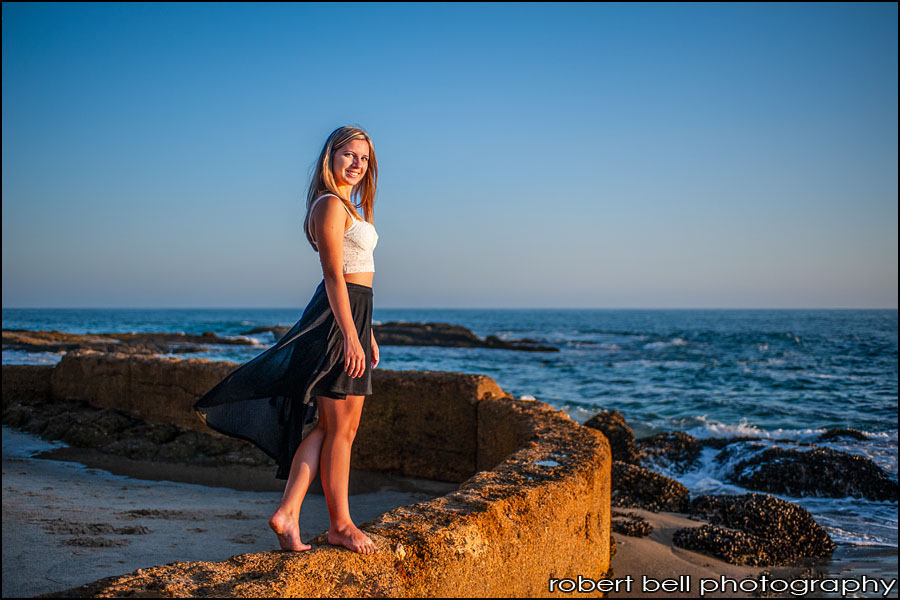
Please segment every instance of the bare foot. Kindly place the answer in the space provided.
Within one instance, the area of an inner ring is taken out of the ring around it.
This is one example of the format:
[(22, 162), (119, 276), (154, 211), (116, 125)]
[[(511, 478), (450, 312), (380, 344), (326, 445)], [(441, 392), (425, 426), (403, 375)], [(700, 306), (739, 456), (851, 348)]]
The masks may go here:
[(373, 541), (352, 523), (341, 529), (330, 528), (328, 532), (327, 539), (328, 543), (334, 545), (343, 545), (349, 549), (364, 554), (373, 554), (379, 552)]
[(269, 524), (278, 537), (280, 546), (283, 550), (298, 551), (305, 551), (311, 549), (310, 545), (302, 543), (300, 536), (299, 524), (297, 519), (291, 517), (279, 510), (269, 518)]

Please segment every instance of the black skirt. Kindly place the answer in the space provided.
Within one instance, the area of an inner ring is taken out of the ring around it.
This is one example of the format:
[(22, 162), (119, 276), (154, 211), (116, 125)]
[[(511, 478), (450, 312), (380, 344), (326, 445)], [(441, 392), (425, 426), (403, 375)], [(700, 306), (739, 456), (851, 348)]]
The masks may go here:
[(372, 395), (371, 372), (371, 324), (373, 308), (373, 289), (367, 286), (346, 282), (352, 316), (366, 357), (365, 371), (361, 377), (351, 378), (344, 369), (343, 335), (331, 309), (323, 279), (317, 288), (298, 322), (269, 349), (237, 368), (196, 402), (193, 407), (203, 421), (215, 431), (252, 442), (277, 462), (276, 478), (287, 479), (294, 454), (301, 442), (318, 423), (317, 396), (342, 399), (349, 395)]

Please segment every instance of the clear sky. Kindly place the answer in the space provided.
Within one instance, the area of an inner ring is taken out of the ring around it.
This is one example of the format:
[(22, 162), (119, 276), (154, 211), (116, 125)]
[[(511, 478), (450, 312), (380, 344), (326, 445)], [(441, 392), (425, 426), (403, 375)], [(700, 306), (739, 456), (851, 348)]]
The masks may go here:
[(310, 170), (329, 132), (350, 123), (371, 133), (380, 170), (374, 217), (379, 236), (374, 284), (376, 307), (819, 308), (897, 308), (898, 296), (898, 16), (896, 3), (814, 4), (343, 4), (70, 4), (4, 3), (2, 9), (2, 305), (6, 307), (303, 307), (321, 278), (321, 266), (301, 231)]

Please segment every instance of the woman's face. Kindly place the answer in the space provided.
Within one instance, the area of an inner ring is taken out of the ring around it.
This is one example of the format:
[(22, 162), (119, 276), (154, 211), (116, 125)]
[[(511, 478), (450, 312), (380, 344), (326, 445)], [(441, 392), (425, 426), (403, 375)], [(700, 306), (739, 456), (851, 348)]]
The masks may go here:
[(369, 157), (369, 143), (364, 140), (352, 140), (335, 151), (332, 161), (332, 167), (334, 178), (338, 186), (355, 186), (361, 181), (368, 167)]

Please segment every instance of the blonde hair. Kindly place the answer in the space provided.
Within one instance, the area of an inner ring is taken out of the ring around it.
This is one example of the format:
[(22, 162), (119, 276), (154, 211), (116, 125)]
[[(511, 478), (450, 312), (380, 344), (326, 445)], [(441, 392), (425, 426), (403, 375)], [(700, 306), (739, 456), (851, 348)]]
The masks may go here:
[[(317, 160), (308, 190), (304, 223), (304, 231), (307, 239), (317, 253), (317, 245), (310, 232), (311, 207), (314, 200), (324, 194), (330, 193), (338, 197), (349, 209), (354, 210), (353, 197), (358, 199), (357, 206), (362, 207), (365, 221), (372, 222), (377, 181), (377, 163), (373, 144), (368, 134), (363, 129), (353, 126), (343, 126), (333, 131), (329, 136)], [(350, 198), (343, 198), (338, 191), (331, 166), (334, 153), (352, 140), (365, 140), (369, 146), (369, 158), (367, 168), (362, 180), (352, 188)]]

